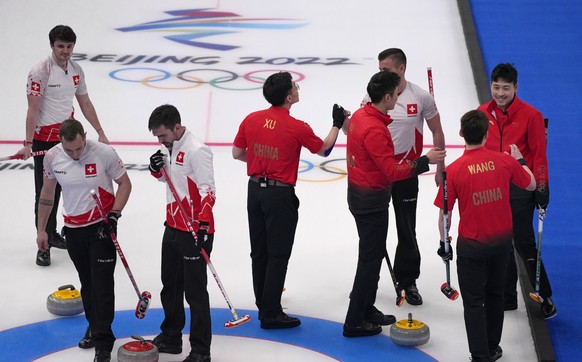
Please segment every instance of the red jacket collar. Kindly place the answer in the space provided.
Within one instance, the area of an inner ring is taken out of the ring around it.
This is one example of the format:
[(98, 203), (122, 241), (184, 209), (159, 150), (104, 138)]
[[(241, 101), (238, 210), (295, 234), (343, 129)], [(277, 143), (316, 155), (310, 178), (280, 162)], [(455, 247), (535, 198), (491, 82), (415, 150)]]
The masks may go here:
[[(522, 107), (523, 103), (519, 98), (518, 98), (516, 94), (511, 104), (506, 108), (506, 112), (508, 116), (512, 116)], [(497, 105), (494, 100), (491, 100), (487, 108), (487, 111), (491, 114), (497, 114), (499, 115), (503, 113), (502, 111)]]
[(392, 123), (393, 119), (388, 115), (387, 114), (383, 114), (369, 102), (364, 106), (364, 111), (369, 114), (379, 119), (387, 126), (391, 123)]

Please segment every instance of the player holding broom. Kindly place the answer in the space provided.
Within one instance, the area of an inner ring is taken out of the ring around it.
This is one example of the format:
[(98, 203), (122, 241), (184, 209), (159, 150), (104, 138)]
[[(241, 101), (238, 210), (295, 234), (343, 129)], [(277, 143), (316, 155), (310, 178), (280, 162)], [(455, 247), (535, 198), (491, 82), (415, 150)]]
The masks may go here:
[[(182, 333), (186, 320), (184, 306), (184, 295), (190, 307), (190, 339), (191, 351), (185, 361), (192, 362), (207, 362), (211, 360), (210, 349), (212, 335), (209, 297), (207, 289), (207, 271), (206, 264), (201, 252), (203, 247), (207, 254), (211, 254), (214, 237), (214, 225), (213, 208), (215, 201), (215, 188), (212, 151), (181, 124), (180, 112), (173, 105), (165, 104), (154, 109), (148, 121), (148, 129), (156, 136), (163, 147), (151, 156), (149, 168), (152, 175), (160, 181), (166, 182), (162, 167), (172, 180), (182, 199), (175, 201), (170, 191), (167, 199), (165, 229), (162, 241), (162, 266), (161, 276), (163, 287), (161, 293), (161, 300), (164, 312), (164, 319), (161, 325), (161, 333), (153, 341), (160, 353), (182, 354)], [(190, 212), (184, 216), (176, 202), (181, 202), (184, 209)], [(189, 224), (194, 224), (196, 240), (189, 230)], [(170, 187), (169, 181), (166, 188)]]
[[(513, 241), (515, 250), (524, 262), (529, 282), (534, 286), (538, 280), (537, 294), (533, 295), (534, 299), (541, 303), (541, 309), (544, 319), (553, 318), (558, 313), (552, 299), (552, 289), (543, 262), (538, 257), (532, 221), (536, 207), (544, 214), (549, 202), (548, 163), (546, 152), (546, 135), (543, 116), (540, 112), (517, 97), (518, 81), (518, 70), (510, 63), (500, 63), (491, 71), (490, 81), (492, 100), (478, 108), (488, 116), (490, 122), (489, 133), (485, 147), (496, 152), (506, 152), (508, 145), (514, 143), (520, 150), (536, 178), (537, 187), (533, 193), (511, 186), (511, 202), (513, 225)], [(513, 249), (508, 268), (505, 290), (505, 310), (517, 310), (517, 269)], [(535, 273), (539, 264), (540, 273)]]
[[(510, 147), (511, 155), (488, 150), (484, 146), (490, 121), (482, 111), (472, 110), (462, 116), (460, 134), (465, 140), (466, 146), (462, 156), (446, 168), (447, 175), (448, 209), (450, 211), (458, 199), (460, 215), (457, 246), (457, 270), (460, 289), (463, 301), (465, 324), (472, 361), (495, 361), (503, 355), (500, 345), (504, 315), (504, 291), (505, 277), (512, 244), (512, 230), (511, 211), (509, 199), (511, 183), (530, 191), (535, 190), (536, 182), (518, 148), (514, 144)], [(445, 262), (453, 259), (453, 253), (450, 247), (448, 253), (444, 252), (443, 205), (443, 186), (441, 185), (434, 204), (440, 208), (439, 223), (441, 234), (440, 246), (438, 253)], [(450, 225), (450, 212), (447, 225)]]
[[(116, 251), (110, 234), (116, 234), (117, 222), (131, 192), (131, 183), (123, 163), (111, 146), (86, 139), (86, 134), (81, 123), (75, 120), (65, 120), (59, 128), (60, 144), (50, 149), (44, 158), (44, 180), (39, 199), (37, 241), (39, 251), (48, 250), (49, 237), (46, 228), (55, 200), (55, 190), (58, 182), (62, 187), (65, 228), (69, 255), (78, 273), (81, 284), (81, 293), (86, 320), (90, 323), (85, 335), (79, 344), (79, 348), (89, 348), (95, 346), (95, 362), (108, 362), (115, 340), (111, 327), (114, 317), (114, 271), (116, 263)], [(106, 213), (107, 223), (104, 222), (91, 195), (90, 190), (96, 190)], [(119, 185), (116, 193), (113, 188), (112, 180)]]
[[(62, 121), (68, 118), (74, 118), (75, 112), (72, 98), (76, 98), (82, 113), (97, 133), (99, 142), (109, 143), (88, 93), (85, 81), (85, 75), (80, 65), (71, 59), (77, 39), (76, 34), (69, 26), (57, 25), (49, 33), (50, 46), (52, 51), (51, 55), (33, 66), (28, 76), (27, 87), (27, 96), (28, 108), (26, 118), (26, 131), (23, 147), (17, 152), (25, 160), (35, 154), (34, 161), (35, 193), (35, 216), (37, 213), (39, 196), (43, 185), (43, 153), (60, 142), (59, 137), (59, 127)], [(64, 239), (56, 232), (58, 207), (61, 192), (61, 188), (57, 183), (55, 193), (53, 208), (47, 223), (47, 232), (49, 236), (49, 245), (61, 249), (66, 249), (67, 245)], [(50, 249), (42, 250), (38, 249), (35, 263), (40, 266), (49, 266), (51, 262)]]

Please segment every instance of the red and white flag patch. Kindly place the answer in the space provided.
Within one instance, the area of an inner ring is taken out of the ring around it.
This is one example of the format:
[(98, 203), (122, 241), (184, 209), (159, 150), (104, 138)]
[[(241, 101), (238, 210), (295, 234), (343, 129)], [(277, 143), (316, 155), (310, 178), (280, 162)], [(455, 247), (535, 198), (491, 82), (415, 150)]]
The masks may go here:
[(417, 104), (407, 104), (407, 115), (416, 115), (418, 113), (418, 109)]
[(79, 75), (75, 75), (71, 78), (73, 78), (74, 85), (75, 87), (78, 86), (80, 80), (80, 76)]
[(92, 164), (86, 164), (85, 167), (85, 176), (94, 176), (97, 174), (96, 165), (95, 163), (90, 163)]
[(185, 156), (185, 153), (181, 151), (176, 155), (176, 164), (184, 165), (183, 164)]
[(39, 83), (35, 82), (31, 82), (31, 91), (33, 95), (36, 95), (40, 94), (41, 88)]

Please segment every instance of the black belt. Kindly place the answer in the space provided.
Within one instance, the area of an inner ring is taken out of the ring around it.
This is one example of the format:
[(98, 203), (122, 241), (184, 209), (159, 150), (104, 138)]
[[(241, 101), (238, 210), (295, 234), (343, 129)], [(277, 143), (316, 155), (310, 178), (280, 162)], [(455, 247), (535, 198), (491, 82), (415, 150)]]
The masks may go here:
[[(268, 186), (285, 187), (293, 187), (293, 185), (291, 184), (282, 182), (277, 180), (267, 179), (267, 182)], [(262, 182), (261, 178), (255, 176), (251, 176), (250, 179), (252, 181), (257, 183), (261, 183)]]

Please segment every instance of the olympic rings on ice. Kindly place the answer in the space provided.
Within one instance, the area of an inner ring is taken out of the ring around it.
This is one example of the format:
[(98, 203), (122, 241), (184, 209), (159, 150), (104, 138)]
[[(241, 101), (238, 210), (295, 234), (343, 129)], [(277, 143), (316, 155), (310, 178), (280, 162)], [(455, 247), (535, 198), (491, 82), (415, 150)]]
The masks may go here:
[[(305, 78), (305, 75), (296, 71), (277, 69), (270, 69), (254, 70), (241, 75), (229, 70), (213, 68), (198, 68), (183, 70), (175, 74), (164, 69), (145, 67), (130, 67), (115, 70), (110, 72), (109, 76), (115, 80), (127, 82), (138, 83), (151, 88), (172, 90), (189, 89), (195, 88), (205, 84), (224, 90), (247, 91), (261, 89), (264, 82), (269, 75), (278, 72), (289, 72), (293, 77), (293, 82), (299, 82)], [(233, 86), (227, 86), (224, 84), (233, 82)]]
[[(338, 162), (345, 166), (345, 158), (340, 159), (333, 159), (327, 160), (318, 165), (314, 165), (312, 162), (302, 159), (301, 158), (298, 172), (299, 176), (297, 180), (307, 182), (331, 182), (339, 180), (345, 178), (347, 175), (347, 171), (343, 168), (336, 166), (330, 164)], [(300, 177), (304, 174), (311, 171), (315, 171), (320, 170), (324, 172), (319, 172), (316, 174), (324, 176), (315, 179)]]

